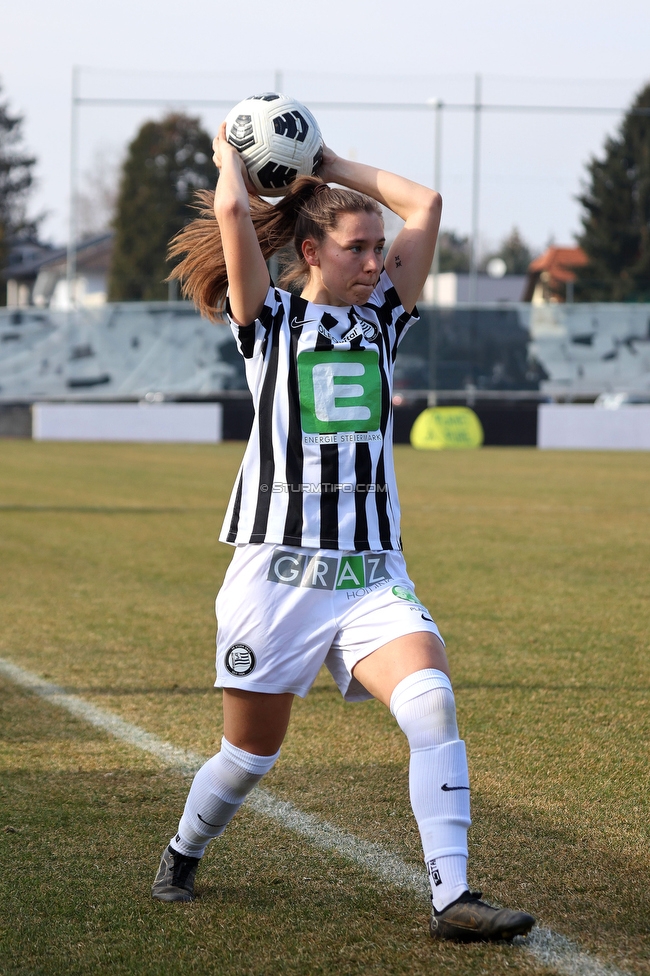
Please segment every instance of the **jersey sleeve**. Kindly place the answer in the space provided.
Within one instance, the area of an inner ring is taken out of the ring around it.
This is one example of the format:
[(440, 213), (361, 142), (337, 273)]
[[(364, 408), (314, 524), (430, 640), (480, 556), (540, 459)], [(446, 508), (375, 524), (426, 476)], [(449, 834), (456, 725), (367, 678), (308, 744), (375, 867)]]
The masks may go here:
[(374, 307), (381, 322), (388, 330), (391, 337), (391, 348), (397, 348), (406, 333), (420, 317), (416, 306), (411, 313), (405, 310), (394, 286), (385, 268), (381, 273), (378, 283), (368, 303)]
[(260, 355), (264, 347), (266, 339), (277, 316), (285, 314), (280, 290), (271, 283), (266, 295), (264, 305), (258, 318), (253, 322), (242, 327), (232, 319), (229, 300), (226, 298), (226, 314), (238, 349), (244, 359), (248, 360)]

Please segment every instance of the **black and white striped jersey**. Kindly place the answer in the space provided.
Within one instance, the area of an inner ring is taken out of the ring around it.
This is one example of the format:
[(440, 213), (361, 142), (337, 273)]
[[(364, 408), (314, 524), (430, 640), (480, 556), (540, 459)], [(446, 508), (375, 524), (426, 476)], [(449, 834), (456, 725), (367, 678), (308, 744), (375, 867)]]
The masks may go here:
[(358, 551), (400, 549), (400, 514), (392, 451), (392, 379), (398, 343), (419, 315), (406, 312), (385, 270), (367, 304), (349, 307), (317, 305), (270, 286), (260, 318), (244, 328), (230, 322), (238, 347), (244, 358), (248, 384), (253, 396), (255, 415), (251, 434), (228, 507), (220, 539), (233, 545), (268, 543), (315, 548)]

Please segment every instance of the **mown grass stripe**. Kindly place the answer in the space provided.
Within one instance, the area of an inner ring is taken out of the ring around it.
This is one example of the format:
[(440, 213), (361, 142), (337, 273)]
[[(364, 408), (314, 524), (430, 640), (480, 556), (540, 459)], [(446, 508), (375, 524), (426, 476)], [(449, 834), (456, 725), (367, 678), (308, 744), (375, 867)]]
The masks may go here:
[[(274, 820), (286, 829), (305, 837), (311, 844), (350, 860), (387, 883), (409, 889), (419, 896), (428, 898), (429, 886), (423, 871), (412, 869), (399, 858), (377, 845), (340, 830), (330, 824), (302, 811), (289, 802), (279, 800), (266, 790), (257, 787), (249, 796), (247, 804), (254, 812)], [(0, 657), (0, 672), (12, 681), (116, 738), (156, 757), (164, 764), (185, 775), (192, 775), (206, 759), (197, 753), (179, 748), (101, 708), (26, 670)], [(626, 972), (603, 962), (581, 950), (568, 939), (544, 927), (536, 926), (527, 940), (517, 940), (541, 964), (565, 976), (632, 976)]]

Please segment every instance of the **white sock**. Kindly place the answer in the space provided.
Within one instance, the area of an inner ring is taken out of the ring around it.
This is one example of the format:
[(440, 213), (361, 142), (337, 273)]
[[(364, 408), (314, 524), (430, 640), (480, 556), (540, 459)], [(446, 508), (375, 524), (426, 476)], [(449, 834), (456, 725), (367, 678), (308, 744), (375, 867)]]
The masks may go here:
[(408, 739), (411, 751), (409, 776), (411, 804), (421, 835), (425, 861), (431, 885), (433, 906), (440, 911), (466, 891), (467, 833), (470, 823), (468, 770), (464, 743), (458, 737), (454, 698), (450, 681), (444, 673), (435, 669), (424, 669), (410, 675), (397, 685), (391, 697), (391, 711)]
[(210, 840), (221, 835), (252, 789), (272, 767), (280, 755), (280, 750), (273, 756), (257, 756), (234, 746), (223, 737), (220, 752), (205, 763), (197, 773), (193, 781), (176, 836), (170, 841), (173, 849), (184, 855), (201, 858)]
[(432, 901), (437, 911), (441, 911), (468, 889), (466, 877), (467, 873), (467, 857), (463, 855), (450, 855), (430, 859), (426, 861), (427, 870), (432, 892)]

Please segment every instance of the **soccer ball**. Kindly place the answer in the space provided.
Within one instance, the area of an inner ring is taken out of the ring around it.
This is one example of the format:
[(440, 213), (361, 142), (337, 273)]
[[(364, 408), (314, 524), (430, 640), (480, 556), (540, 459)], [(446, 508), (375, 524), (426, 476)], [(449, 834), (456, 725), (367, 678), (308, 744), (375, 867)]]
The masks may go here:
[(323, 139), (316, 119), (304, 105), (287, 95), (269, 92), (250, 97), (238, 103), (226, 117), (226, 138), (242, 155), (252, 183), (262, 196), (282, 196), (296, 176), (315, 174), (323, 158)]

